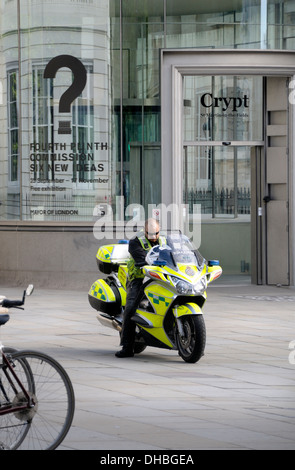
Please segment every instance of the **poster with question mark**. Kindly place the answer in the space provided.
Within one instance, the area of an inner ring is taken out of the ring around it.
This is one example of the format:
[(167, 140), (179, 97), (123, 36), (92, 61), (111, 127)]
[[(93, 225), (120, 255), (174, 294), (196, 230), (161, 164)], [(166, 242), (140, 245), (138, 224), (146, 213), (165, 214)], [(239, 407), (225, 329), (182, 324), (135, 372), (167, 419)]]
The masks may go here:
[[(87, 79), (87, 72), (82, 62), (74, 56), (68, 55), (59, 55), (49, 61), (44, 71), (44, 78), (55, 78), (57, 71), (61, 68), (65, 67), (70, 69), (74, 75), (74, 79), (70, 87), (64, 92), (59, 101), (59, 113), (70, 113), (71, 109), (71, 104), (82, 92), (85, 87)], [(58, 134), (71, 134), (71, 121), (67, 120), (65, 121), (59, 121)]]
[[(31, 206), (30, 216), (39, 220), (46, 218), (53, 221), (56, 216), (60, 217), (71, 216), (80, 216), (79, 212), (80, 208), (76, 206), (76, 201), (72, 204), (72, 184), (85, 184), (85, 187), (80, 186), (80, 191), (88, 191), (90, 186), (95, 185), (96, 199), (104, 202), (110, 183), (108, 160), (108, 142), (102, 142), (97, 139), (95, 133), (92, 140), (78, 141), (74, 135), (73, 140), (68, 138), (63, 140), (53, 139), (48, 142), (41, 137), (41, 141), (31, 141), (29, 147), (30, 191), (35, 195), (40, 195), (40, 199), (35, 199), (36, 203)], [(65, 83), (62, 76), (58, 88), (62, 90), (58, 97), (58, 105), (59, 121), (58, 134), (72, 134), (72, 119), (66, 115), (71, 113), (71, 105), (76, 98), (80, 96), (86, 85), (87, 79), (87, 70), (81, 61), (72, 55), (58, 55), (50, 60), (43, 71), (43, 79), (54, 79), (58, 71), (63, 68), (68, 68), (73, 77)], [(43, 202), (42, 195), (46, 195), (47, 199)], [(55, 196), (52, 200), (47, 196)], [(67, 200), (67, 208), (63, 207)], [(66, 83), (65, 90), (61, 89)]]

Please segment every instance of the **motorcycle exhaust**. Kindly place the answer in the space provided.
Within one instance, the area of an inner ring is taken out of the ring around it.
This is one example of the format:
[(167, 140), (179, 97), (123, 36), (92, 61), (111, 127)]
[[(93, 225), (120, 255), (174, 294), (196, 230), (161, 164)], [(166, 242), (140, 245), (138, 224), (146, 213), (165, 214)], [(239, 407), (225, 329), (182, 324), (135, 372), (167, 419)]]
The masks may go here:
[(109, 319), (105, 317), (101, 316), (97, 316), (98, 321), (104, 326), (115, 329), (117, 331), (121, 332), (122, 328), (115, 320)]

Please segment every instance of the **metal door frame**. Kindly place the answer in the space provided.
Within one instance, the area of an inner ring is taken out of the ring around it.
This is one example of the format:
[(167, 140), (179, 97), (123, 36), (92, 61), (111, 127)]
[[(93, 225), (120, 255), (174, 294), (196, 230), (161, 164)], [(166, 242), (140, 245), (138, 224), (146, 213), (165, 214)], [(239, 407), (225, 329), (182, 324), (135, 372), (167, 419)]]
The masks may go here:
[(251, 149), (251, 230), (251, 280), (253, 284), (261, 285), (266, 283), (266, 221), (264, 216), (263, 218), (264, 205), (263, 196), (264, 198), (265, 178), (265, 166), (264, 155), (265, 157), (264, 147), (256, 146)]
[[(183, 76), (188, 75), (252, 75), (290, 77), (293, 81), (295, 77), (295, 51), (250, 50), (196, 49), (162, 49), (160, 53), (161, 69), (161, 138), (162, 186), (162, 203), (168, 206), (172, 204), (178, 205), (182, 204), (182, 178), (178, 177), (182, 174), (182, 161), (181, 157), (184, 143), (183, 139), (182, 118), (183, 96)], [(295, 175), (292, 155), (295, 147), (295, 131), (289, 133), (289, 145), (290, 165), (289, 170), (290, 192), (289, 197), (290, 205), (289, 209), (291, 222), (289, 231), (290, 241), (290, 284), (294, 285), (295, 273), (295, 258), (293, 254), (295, 250), (293, 238), (295, 233), (295, 223), (293, 199), (292, 195), (295, 182)], [(182, 221), (178, 212), (171, 216), (171, 224), (178, 227), (182, 228)], [(290, 106), (290, 126), (293, 127), (295, 122), (295, 106)], [(172, 183), (167, 186), (167, 180)], [(263, 273), (260, 279), (264, 279)]]

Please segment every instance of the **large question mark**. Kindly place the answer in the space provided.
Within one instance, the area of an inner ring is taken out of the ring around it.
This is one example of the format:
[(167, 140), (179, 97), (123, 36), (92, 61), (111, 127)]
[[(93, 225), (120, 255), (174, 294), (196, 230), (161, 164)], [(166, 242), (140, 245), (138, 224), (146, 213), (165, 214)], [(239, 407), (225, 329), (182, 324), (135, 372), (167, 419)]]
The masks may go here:
[[(86, 85), (87, 75), (86, 69), (80, 60), (73, 56), (69, 55), (59, 55), (50, 60), (44, 71), (44, 78), (55, 78), (56, 72), (61, 68), (66, 67), (71, 69), (74, 75), (74, 79), (72, 84), (61, 97), (59, 103), (59, 113), (69, 113), (71, 109), (71, 104), (81, 93)], [(71, 134), (71, 121), (59, 121), (58, 134)]]

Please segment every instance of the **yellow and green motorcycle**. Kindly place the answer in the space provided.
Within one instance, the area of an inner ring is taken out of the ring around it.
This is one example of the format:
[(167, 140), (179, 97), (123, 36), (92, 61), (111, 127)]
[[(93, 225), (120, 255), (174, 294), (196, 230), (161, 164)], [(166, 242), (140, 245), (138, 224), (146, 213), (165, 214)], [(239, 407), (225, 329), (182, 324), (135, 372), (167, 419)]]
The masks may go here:
[[(166, 236), (166, 245), (152, 247), (146, 257), (146, 263), (142, 268), (145, 276), (139, 298), (138, 307), (132, 319), (136, 324), (136, 339), (134, 349), (134, 353), (140, 353), (148, 346), (177, 350), (183, 360), (190, 363), (196, 363), (204, 353), (206, 341), (206, 329), (202, 309), (207, 297), (206, 290), (207, 286), (221, 275), (222, 269), (217, 260), (206, 261), (188, 238), (181, 233), (172, 233)], [(119, 243), (100, 247), (96, 256), (98, 267), (102, 273), (107, 274), (106, 278), (97, 280), (90, 288), (88, 295), (90, 305), (99, 312), (98, 319), (102, 324), (121, 331), (126, 300), (126, 288), (128, 280), (127, 262), (129, 257), (128, 248), (128, 241), (123, 240)]]

